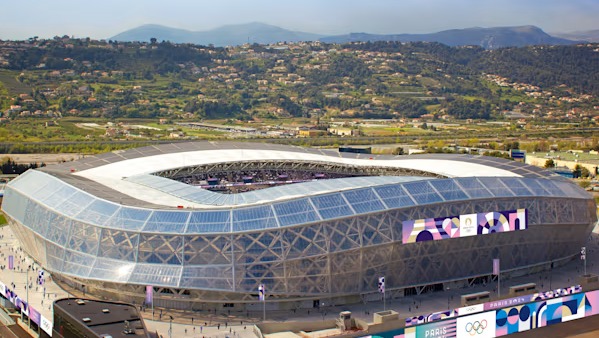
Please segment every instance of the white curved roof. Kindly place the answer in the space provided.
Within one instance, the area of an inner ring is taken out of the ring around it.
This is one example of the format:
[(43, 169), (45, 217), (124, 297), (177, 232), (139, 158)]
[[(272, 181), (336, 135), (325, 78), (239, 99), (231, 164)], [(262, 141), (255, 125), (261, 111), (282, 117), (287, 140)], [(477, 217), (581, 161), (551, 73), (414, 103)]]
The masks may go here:
[[(263, 149), (209, 149), (203, 150), (169, 153), (126, 159), (79, 171), (73, 174), (93, 181), (124, 194), (149, 203), (174, 207), (183, 206), (195, 208), (214, 207), (214, 205), (208, 205), (191, 201), (137, 182), (132, 178), (166, 170), (194, 166), (199, 166), (225, 162), (271, 160), (287, 160), (317, 162), (327, 162), (362, 167), (368, 167), (375, 166), (416, 170), (447, 177), (476, 177), (480, 176), (509, 177), (523, 177), (518, 174), (508, 170), (488, 165), (466, 161), (459, 158), (450, 159), (410, 157), (404, 156), (391, 159), (389, 157), (353, 158), (332, 156), (316, 153)], [(313, 184), (307, 193), (304, 189), (297, 189), (299, 195), (313, 195), (342, 190), (341, 186), (321, 184)], [(391, 178), (375, 181), (374, 176), (370, 182), (368, 177), (363, 177), (362, 182), (353, 187), (368, 186), (393, 183)], [(298, 197), (298, 194), (285, 195), (293, 191), (288, 189), (285, 194), (277, 194), (277, 199)], [(254, 198), (252, 204), (265, 201)], [(309, 183), (297, 183), (296, 186)], [(277, 189), (269, 188), (264, 190)]]

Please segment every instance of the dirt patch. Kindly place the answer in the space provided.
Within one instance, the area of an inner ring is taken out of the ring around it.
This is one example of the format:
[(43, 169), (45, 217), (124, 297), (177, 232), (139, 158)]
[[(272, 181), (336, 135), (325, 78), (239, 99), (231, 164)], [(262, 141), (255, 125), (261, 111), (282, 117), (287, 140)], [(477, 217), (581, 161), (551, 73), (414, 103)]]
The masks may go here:
[(77, 160), (83, 158), (84, 154), (72, 153), (60, 153), (58, 154), (0, 154), (0, 159), (3, 159), (7, 157), (10, 158), (18, 164), (23, 164), (36, 163), (41, 164), (42, 162), (46, 164), (52, 164)]

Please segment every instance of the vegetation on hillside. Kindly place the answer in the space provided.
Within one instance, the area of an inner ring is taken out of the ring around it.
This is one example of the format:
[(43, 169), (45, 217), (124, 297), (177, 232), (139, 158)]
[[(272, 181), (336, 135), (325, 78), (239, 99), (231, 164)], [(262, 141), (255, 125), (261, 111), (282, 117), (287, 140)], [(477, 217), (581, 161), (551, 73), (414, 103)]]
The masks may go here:
[[(318, 42), (269, 45), (256, 44), (225, 48), (152, 41), (148, 43), (129, 43), (70, 38), (66, 36), (48, 40), (0, 41), (0, 142), (54, 142), (37, 146), (47, 148), (64, 148), (64, 142), (84, 141), (112, 148), (110, 129), (125, 119), (143, 119), (154, 122), (160, 118), (173, 123), (183, 121), (222, 120), (226, 123), (269, 121), (273, 126), (294, 119), (328, 120), (333, 119), (378, 118), (391, 119), (406, 124), (420, 118), (431, 122), (462, 120), (492, 120), (533, 119), (540, 123), (573, 122), (582, 127), (593, 127), (599, 104), (599, 45), (543, 46), (486, 50), (479, 47), (451, 47), (437, 43), (369, 42), (365, 43), (331, 44)], [(118, 139), (134, 142), (136, 138), (160, 139), (174, 131), (162, 127), (157, 130), (142, 130)], [(84, 121), (106, 124), (105, 128), (81, 128)], [(436, 132), (437, 128), (433, 125), (418, 132), (425, 135)], [(400, 128), (394, 133), (384, 133), (380, 136), (406, 136)], [(20, 145), (5, 145), (8, 151), (16, 151)], [(506, 132), (522, 134), (515, 129)]]

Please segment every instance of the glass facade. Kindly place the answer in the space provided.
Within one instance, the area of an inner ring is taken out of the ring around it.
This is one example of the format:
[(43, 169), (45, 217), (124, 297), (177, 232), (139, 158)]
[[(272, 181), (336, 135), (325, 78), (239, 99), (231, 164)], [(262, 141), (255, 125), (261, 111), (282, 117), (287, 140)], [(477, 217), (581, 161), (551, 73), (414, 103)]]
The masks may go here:
[[(258, 204), (208, 207), (204, 209), (160, 209), (126, 205), (99, 198), (45, 172), (30, 170), (6, 186), (3, 208), (25, 250), (50, 271), (84, 280), (88, 283), (124, 283), (206, 291), (206, 298), (226, 301), (246, 299), (255, 293), (259, 284), (266, 284), (270, 294), (285, 297), (358, 294), (376, 288), (376, 276), (385, 275), (389, 289), (464, 278), (490, 273), (492, 257), (502, 257), (502, 269), (513, 269), (569, 256), (576, 253), (597, 220), (594, 201), (586, 192), (567, 181), (532, 177), (482, 177), (388, 180), (374, 177), (372, 187), (365, 183), (356, 188), (324, 193), (306, 193), (284, 200), (273, 200)], [(515, 209), (527, 208), (529, 229), (525, 231), (402, 245), (401, 223), (406, 220)]]

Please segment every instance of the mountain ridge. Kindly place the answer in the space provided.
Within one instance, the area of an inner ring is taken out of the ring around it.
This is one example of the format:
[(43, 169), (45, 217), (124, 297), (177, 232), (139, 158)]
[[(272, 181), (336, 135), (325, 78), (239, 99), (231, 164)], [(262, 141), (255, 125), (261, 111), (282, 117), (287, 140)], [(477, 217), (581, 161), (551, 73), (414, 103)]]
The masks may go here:
[(124, 41), (150, 41), (151, 38), (155, 38), (159, 41), (165, 40), (176, 43), (192, 43), (202, 45), (213, 45), (217, 46), (238, 45), (246, 43), (253, 43), (266, 44), (284, 41), (292, 42), (305, 41), (316, 41), (324, 35), (288, 30), (280, 27), (257, 22), (251, 23), (232, 25), (226, 25), (209, 30), (203, 31), (193, 31), (152, 24), (143, 25), (118, 34), (110, 38), (111, 40)]
[(496, 27), (476, 27), (446, 30), (433, 33), (419, 34), (386, 34), (352, 33), (340, 35), (327, 36), (319, 34), (288, 30), (277, 26), (256, 22), (243, 24), (227, 25), (204, 31), (193, 31), (153, 24), (143, 25), (121, 33), (110, 38), (111, 40), (124, 41), (148, 41), (152, 38), (162, 41), (164, 40), (176, 43), (188, 43), (219, 46), (238, 45), (249, 43), (270, 44), (278, 42), (319, 41), (329, 43), (366, 42), (370, 41), (437, 42), (452, 46), (476, 45), (488, 49), (494, 49), (504, 47), (518, 47), (543, 44), (553, 45), (574, 44), (580, 41), (551, 36), (538, 27), (531, 25)]
[(488, 28), (474, 27), (462, 29), (453, 29), (441, 31), (435, 33), (419, 34), (385, 34), (351, 33), (347, 35), (332, 36), (321, 39), (322, 42), (337, 43), (341, 43), (361, 41), (390, 41), (413, 42), (421, 41), (424, 42), (437, 42), (452, 46), (476, 45), (488, 49), (493, 49), (505, 47), (520, 47), (530, 45), (549, 44), (551, 45), (572, 44), (579, 42), (551, 36), (538, 27), (530, 25), (520, 26), (494, 27)]
[(557, 32), (559, 33), (551, 33), (553, 36), (566, 39), (573, 40), (582, 40), (595, 43), (599, 41), (599, 28), (594, 30), (578, 31), (563, 33)]

